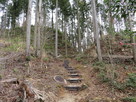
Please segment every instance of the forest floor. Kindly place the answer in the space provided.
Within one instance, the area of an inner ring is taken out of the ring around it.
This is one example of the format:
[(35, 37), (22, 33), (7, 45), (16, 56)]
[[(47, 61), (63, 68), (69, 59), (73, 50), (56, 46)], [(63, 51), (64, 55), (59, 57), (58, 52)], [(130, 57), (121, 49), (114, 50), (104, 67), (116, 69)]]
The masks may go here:
[[(28, 80), (32, 85), (34, 87), (38, 90), (43, 91), (47, 94), (49, 100), (45, 102), (122, 102), (122, 98), (126, 97), (130, 94), (127, 92), (125, 92), (117, 90), (112, 87), (110, 87), (107, 83), (103, 83), (97, 78), (98, 74), (94, 69), (92, 64), (90, 63), (85, 65), (76, 61), (75, 59), (66, 59), (70, 61), (70, 65), (78, 70), (79, 70), (82, 75), (84, 80), (84, 85), (85, 83), (88, 87), (84, 90), (76, 92), (70, 92), (66, 90), (62, 86), (62, 84), (58, 83), (54, 80), (54, 76), (59, 75), (65, 78), (66, 78), (68, 72), (64, 69), (63, 64), (65, 58), (60, 58), (56, 59), (54, 58), (43, 58), (42, 62), (39, 58), (32, 57), (30, 61), (26, 61), (26, 60), (25, 56), (21, 53), (25, 53), (24, 52), (20, 47), (17, 51), (7, 49), (11, 46), (11, 43), (1, 39), (0, 42), (0, 61), (1, 61), (8, 56), (12, 57), (8, 57), (9, 59), (13, 57), (10, 55), (16, 55), (20, 52), (22, 55), (19, 56), (19, 60), (18, 58), (8, 62), (8, 60), (5, 64), (1, 63), (0, 68), (0, 80), (3, 80), (13, 78), (17, 78), (20, 80)], [(130, 70), (125, 72), (125, 68), (123, 72), (120, 73), (125, 73), (125, 74), (134, 72), (134, 70)], [(4, 96), (1, 95), (1, 92), (0, 95), (0, 102), (7, 102), (2, 100)], [(120, 76), (120, 80), (122, 81), (124, 77), (123, 76), (122, 80)], [(127, 67), (132, 67), (128, 65)], [(118, 67), (122, 67), (120, 66), (118, 65)], [(118, 69), (120, 70), (124, 69), (122, 68), (123, 69)]]

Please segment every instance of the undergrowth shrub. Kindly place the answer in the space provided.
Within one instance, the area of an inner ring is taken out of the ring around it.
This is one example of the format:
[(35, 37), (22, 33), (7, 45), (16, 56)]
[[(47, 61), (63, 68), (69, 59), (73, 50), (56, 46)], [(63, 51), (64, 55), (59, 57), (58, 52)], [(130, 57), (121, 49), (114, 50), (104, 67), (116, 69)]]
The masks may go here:
[(109, 82), (110, 80), (107, 76), (105, 72), (103, 71), (101, 71), (98, 76), (102, 82)]
[(7, 42), (10, 42), (10, 46), (9, 46), (3, 49), (6, 51), (23, 51), (25, 48), (25, 44), (22, 38), (20, 37), (15, 37), (11, 39)]
[[(136, 73), (132, 73), (128, 74), (128, 77), (124, 83), (121, 83), (114, 80), (115, 81), (111, 81), (110, 85), (119, 90), (124, 90), (124, 89), (129, 87), (134, 88), (136, 88)], [(132, 102), (133, 102), (133, 101), (132, 100)]]
[(123, 98), (123, 102), (136, 102), (136, 97), (125, 97), (127, 98)]
[(111, 81), (110, 85), (119, 90), (124, 90), (126, 86), (124, 83), (121, 83), (114, 80), (115, 81)]
[(46, 57), (42, 59), (44, 60), (43, 61), (47, 62), (51, 59), (47, 57)]
[(105, 63), (101, 62), (95, 62), (93, 65), (95, 71), (102, 72), (100, 71), (105, 71)]
[(128, 77), (126, 81), (126, 87), (129, 87), (136, 88), (136, 73), (130, 73), (129, 72)]
[(101, 82), (107, 82), (108, 84), (116, 89), (124, 91), (123, 90), (128, 87), (136, 88), (136, 73), (132, 73), (128, 75), (128, 77), (126, 81), (122, 83), (115, 80), (117, 79), (119, 75), (118, 74), (115, 70), (116, 69), (114, 69), (102, 62), (96, 62), (93, 64), (94, 70), (98, 72), (98, 78), (99, 78)]
[(95, 66), (105, 67), (105, 63), (103, 62), (96, 62), (92, 65)]
[(90, 61), (86, 58), (88, 57), (83, 54), (78, 54), (75, 58), (75, 60), (82, 63), (83, 64), (88, 64), (89, 62)]
[(75, 58), (78, 62), (82, 61), (82, 55), (77, 55), (79, 56), (75, 56), (77, 57)]
[(102, 82), (109, 82), (110, 80), (110, 78), (108, 78), (107, 73), (106, 67), (105, 63), (101, 62), (95, 62), (93, 65), (95, 71), (99, 72), (98, 77)]

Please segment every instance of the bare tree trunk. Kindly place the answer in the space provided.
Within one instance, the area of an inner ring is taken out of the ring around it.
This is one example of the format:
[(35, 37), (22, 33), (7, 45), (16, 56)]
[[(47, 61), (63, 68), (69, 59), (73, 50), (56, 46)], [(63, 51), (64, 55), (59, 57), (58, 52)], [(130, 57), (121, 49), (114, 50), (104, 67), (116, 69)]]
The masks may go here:
[(6, 28), (7, 16), (7, 12), (4, 12), (4, 9), (3, 12), (4, 14), (1, 18), (1, 36), (4, 37), (5, 37)]
[(113, 25), (114, 19), (111, 12), (109, 10), (109, 25), (111, 32), (112, 32), (116, 31), (114, 29), (114, 23)]
[[(64, 17), (62, 13), (62, 26), (61, 30), (62, 28), (62, 32), (64, 32)], [(62, 34), (62, 43), (63, 41), (63, 40), (64, 38)]]
[(98, 31), (98, 25), (97, 21), (96, 17), (97, 19), (96, 15), (96, 11), (95, 0), (92, 0), (92, 4), (93, 18), (93, 23), (94, 35), (96, 44), (98, 57), (99, 61), (102, 61), (102, 57), (101, 53), (100, 42)]
[(38, 1), (36, 1), (36, 9), (35, 18), (35, 22), (34, 35), (34, 48), (36, 51), (37, 44), (36, 46), (37, 42), (37, 25), (38, 21), (37, 23), (38, 15)]
[[(24, 33), (26, 30), (26, 24), (27, 22), (26, 21), (27, 19), (25, 14), (23, 10), (24, 15), (23, 16), (23, 24), (22, 25), (23, 27), (22, 28)], [(26, 35), (25, 37), (25, 33), (23, 36), (23, 39), (25, 39)], [(10, 27), (10, 24), (9, 25)]]
[(64, 27), (65, 31), (64, 29), (65, 37), (65, 52), (66, 58), (68, 53), (67, 48), (67, 42), (68, 38), (67, 40), (67, 34), (66, 25), (66, 21), (64, 21)]
[[(134, 62), (136, 62), (136, 43), (135, 38), (136, 40), (135, 34), (133, 35), (131, 34), (132, 37), (131, 38), (134, 45), (133, 46), (133, 52)], [(130, 29), (132, 32), (132, 26), (131, 15), (129, 13), (129, 21)]]
[(54, 25), (53, 18), (53, 8), (52, 10), (52, 29), (54, 29)]
[(32, 4), (32, 0), (29, 0), (28, 10), (27, 17), (27, 24), (26, 37), (27, 35), (26, 40), (26, 55), (29, 56), (30, 56), (30, 42), (31, 28), (31, 14)]
[(91, 39), (89, 29), (89, 23), (87, 26), (87, 49), (88, 49), (91, 43), (89, 42), (91, 42), (90, 39)]
[(136, 64), (136, 40), (135, 42), (136, 37), (134, 33), (133, 38), (133, 44), (134, 42), (133, 49), (133, 53), (134, 61)]
[(128, 30), (129, 28), (128, 23), (128, 19), (129, 18), (125, 17), (124, 18), (125, 29)]
[(83, 43), (83, 48), (82, 46), (83, 49), (83, 53), (87, 48), (87, 46), (85, 37), (84, 36)]
[(55, 55), (57, 58), (58, 54), (58, 0), (56, 0), (56, 28), (55, 41)]
[(4, 32), (3, 33), (5, 39), (6, 37), (6, 33), (7, 21), (7, 12), (5, 12), (4, 21)]
[(108, 11), (109, 17), (109, 32), (112, 36), (115, 31), (114, 26), (113, 22), (114, 24), (114, 19), (112, 15), (112, 11), (110, 6), (112, 5), (111, 2), (111, 0), (109, 0), (108, 6), (109, 8), (109, 13)]
[(78, 51), (81, 52), (81, 37), (80, 24), (80, 19), (79, 15), (80, 17), (79, 10), (79, 1), (77, 0), (77, 4), (78, 10), (77, 8), (78, 12), (77, 14), (78, 24)]
[(42, 0), (39, 0), (39, 10), (38, 21), (39, 19), (38, 24), (38, 34), (37, 41), (38, 39), (37, 44), (37, 56), (40, 57), (41, 57), (41, 27), (42, 13)]
[(75, 24), (75, 16), (73, 19), (73, 25), (72, 29), (73, 39), (73, 48), (74, 46), (76, 50), (76, 39), (75, 35), (76, 33), (74, 29), (76, 29)]
[(64, 32), (64, 25), (63, 27), (64, 23), (64, 17), (62, 13), (62, 32)]
[(44, 7), (43, 10), (43, 21), (42, 26), (43, 24), (42, 29), (43, 34), (42, 32), (41, 43), (41, 58), (42, 56), (41, 60), (43, 57), (44, 47), (45, 43), (46, 35), (45, 37), (46, 33), (46, 7)]
[[(129, 26), (129, 30), (132, 31), (132, 23), (130, 14), (129, 12), (128, 20)], [(130, 34), (130, 40), (132, 44), (133, 41), (133, 34)]]

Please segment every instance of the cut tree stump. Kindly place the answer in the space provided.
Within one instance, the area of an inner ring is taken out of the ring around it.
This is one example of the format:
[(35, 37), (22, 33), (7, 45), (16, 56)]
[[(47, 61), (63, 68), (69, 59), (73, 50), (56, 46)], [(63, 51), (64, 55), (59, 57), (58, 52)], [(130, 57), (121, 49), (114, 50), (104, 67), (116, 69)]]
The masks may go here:
[(48, 91), (48, 93), (44, 91), (41, 91), (32, 86), (32, 83), (28, 80), (20, 81), (16, 78), (10, 78), (12, 79), (8, 79), (0, 81), (0, 100), (3, 102), (56, 102), (55, 100), (56, 98), (54, 94), (50, 92), (50, 94)]

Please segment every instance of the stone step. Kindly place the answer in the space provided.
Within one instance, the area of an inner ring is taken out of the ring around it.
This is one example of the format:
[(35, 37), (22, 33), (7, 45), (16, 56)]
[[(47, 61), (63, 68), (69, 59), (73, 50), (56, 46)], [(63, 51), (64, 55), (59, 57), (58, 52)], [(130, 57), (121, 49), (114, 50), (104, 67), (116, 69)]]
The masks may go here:
[(78, 91), (82, 88), (82, 84), (70, 84), (65, 86), (64, 86), (67, 90), (72, 91)]
[(68, 73), (72, 74), (76, 74), (80, 72), (76, 70), (71, 70), (69, 71), (68, 72)]
[(68, 78), (67, 81), (69, 81), (71, 83), (79, 83), (84, 79), (80, 78)]
[(69, 74), (68, 76), (73, 78), (76, 77), (82, 77), (82, 75), (77, 73), (73, 74)]
[(69, 67), (70, 68), (65, 68), (70, 71), (75, 70), (77, 69), (73, 68)]
[(64, 66), (65, 69), (69, 68), (69, 66)]
[(77, 80), (78, 79), (83, 80), (83, 78), (78, 76), (73, 77), (69, 76), (68, 75), (67, 80)]

